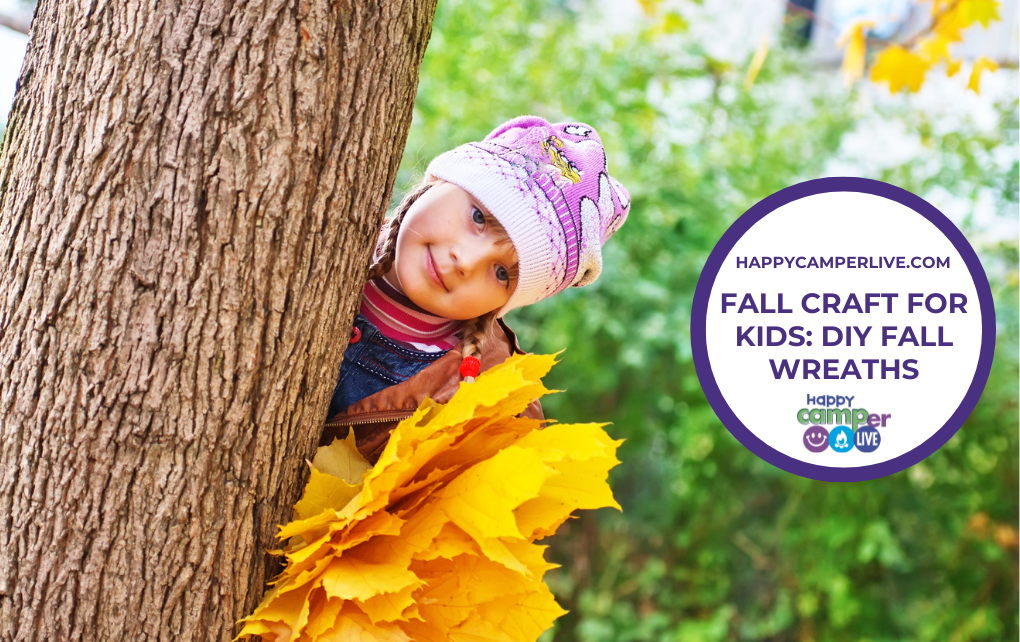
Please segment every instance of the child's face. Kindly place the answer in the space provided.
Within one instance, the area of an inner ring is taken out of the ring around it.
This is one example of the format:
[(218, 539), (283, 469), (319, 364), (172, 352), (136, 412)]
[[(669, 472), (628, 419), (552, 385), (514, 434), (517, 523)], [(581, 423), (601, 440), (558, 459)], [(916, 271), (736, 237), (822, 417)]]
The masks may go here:
[(508, 275), (518, 261), (513, 244), (493, 230), (481, 205), (465, 190), (451, 183), (440, 182), (419, 197), (405, 215), (398, 233), (393, 271), (388, 276), (395, 274), (400, 288), (415, 304), (433, 314), (450, 319), (467, 320), (501, 308), (510, 298), (516, 283)]

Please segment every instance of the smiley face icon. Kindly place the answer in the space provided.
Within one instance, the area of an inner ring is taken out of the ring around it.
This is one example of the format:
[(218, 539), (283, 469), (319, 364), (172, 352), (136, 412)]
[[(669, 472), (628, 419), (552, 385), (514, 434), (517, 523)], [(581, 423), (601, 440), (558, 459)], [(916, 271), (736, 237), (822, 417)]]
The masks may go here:
[(829, 433), (823, 426), (811, 426), (805, 432), (803, 436), (803, 442), (808, 451), (817, 453), (823, 451), (829, 447)]

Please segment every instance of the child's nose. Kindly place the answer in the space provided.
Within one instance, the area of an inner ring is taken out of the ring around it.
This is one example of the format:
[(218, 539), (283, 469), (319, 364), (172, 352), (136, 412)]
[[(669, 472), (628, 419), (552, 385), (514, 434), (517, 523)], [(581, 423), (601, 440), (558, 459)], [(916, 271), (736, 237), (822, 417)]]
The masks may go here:
[(463, 277), (470, 277), (481, 267), (487, 266), (492, 260), (494, 253), (494, 244), (484, 241), (475, 241), (457, 246), (452, 252), (457, 271)]

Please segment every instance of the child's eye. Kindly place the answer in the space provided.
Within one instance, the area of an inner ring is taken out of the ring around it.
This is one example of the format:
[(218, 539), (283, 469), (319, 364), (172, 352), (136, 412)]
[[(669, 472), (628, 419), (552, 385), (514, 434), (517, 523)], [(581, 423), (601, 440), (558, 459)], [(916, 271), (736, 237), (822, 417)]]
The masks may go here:
[(497, 280), (506, 286), (510, 285), (509, 284), (510, 276), (508, 270), (504, 267), (498, 264), (495, 271)]
[(472, 213), (472, 219), (475, 224), (480, 228), (484, 228), (485, 222), (485, 217), (483, 213), (477, 208), (473, 208)]

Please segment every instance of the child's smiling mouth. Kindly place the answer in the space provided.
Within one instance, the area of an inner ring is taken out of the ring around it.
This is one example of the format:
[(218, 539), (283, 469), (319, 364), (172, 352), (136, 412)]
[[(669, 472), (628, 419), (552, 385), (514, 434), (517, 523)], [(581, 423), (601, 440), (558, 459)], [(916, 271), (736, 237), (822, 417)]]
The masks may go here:
[(439, 286), (448, 292), (449, 292), (440, 274), (431, 252), (431, 246), (426, 245), (426, 257), (427, 271), (431, 279)]

